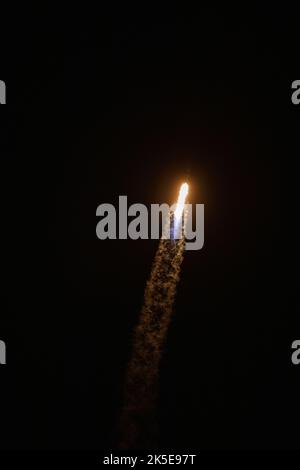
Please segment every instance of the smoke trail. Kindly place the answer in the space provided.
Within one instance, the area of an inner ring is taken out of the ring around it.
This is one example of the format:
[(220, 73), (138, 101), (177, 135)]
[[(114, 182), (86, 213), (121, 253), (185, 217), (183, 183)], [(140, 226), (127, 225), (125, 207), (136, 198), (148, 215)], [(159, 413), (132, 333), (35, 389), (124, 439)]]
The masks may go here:
[(139, 321), (134, 333), (133, 348), (132, 354), (127, 371), (125, 387), (125, 401), (121, 416), (120, 429), (121, 438), (120, 445), (121, 449), (140, 448), (150, 448), (155, 445), (158, 433), (156, 417), (156, 401), (158, 393), (158, 382), (160, 362), (164, 343), (171, 318), (178, 280), (185, 247), (185, 241), (183, 236), (177, 240), (167, 240), (166, 235), (170, 227), (170, 215), (169, 220), (159, 244), (152, 268), (150, 277), (145, 288), (144, 301)]

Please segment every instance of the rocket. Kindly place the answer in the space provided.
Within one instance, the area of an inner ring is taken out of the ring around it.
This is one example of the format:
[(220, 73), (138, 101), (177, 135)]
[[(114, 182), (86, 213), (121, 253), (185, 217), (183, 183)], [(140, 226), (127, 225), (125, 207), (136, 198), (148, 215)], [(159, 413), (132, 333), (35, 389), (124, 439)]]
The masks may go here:
[(186, 182), (181, 185), (177, 202), (175, 210), (171, 212), (170, 217), (170, 240), (174, 243), (183, 236), (184, 232), (184, 209), (185, 203), (189, 188), (188, 184)]

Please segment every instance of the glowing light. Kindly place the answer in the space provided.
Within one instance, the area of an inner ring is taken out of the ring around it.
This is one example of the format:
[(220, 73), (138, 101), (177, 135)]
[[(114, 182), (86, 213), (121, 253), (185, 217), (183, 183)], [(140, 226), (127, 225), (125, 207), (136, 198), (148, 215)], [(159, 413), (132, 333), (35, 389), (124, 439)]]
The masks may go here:
[(182, 215), (185, 203), (186, 198), (188, 193), (189, 187), (187, 183), (183, 183), (180, 189), (176, 207), (174, 214), (175, 218), (178, 220)]

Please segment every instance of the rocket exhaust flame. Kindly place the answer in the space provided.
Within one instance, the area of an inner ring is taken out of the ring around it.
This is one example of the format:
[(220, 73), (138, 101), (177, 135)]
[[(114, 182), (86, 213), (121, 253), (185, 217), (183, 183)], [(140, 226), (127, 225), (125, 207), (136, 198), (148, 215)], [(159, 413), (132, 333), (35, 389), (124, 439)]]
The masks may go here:
[(178, 199), (177, 202), (176, 208), (174, 214), (176, 219), (179, 220), (183, 213), (183, 211), (185, 203), (189, 188), (187, 183), (183, 183), (181, 186)]
[(183, 183), (181, 186), (177, 202), (175, 206), (175, 210), (171, 213), (170, 218), (171, 228), (170, 226), (171, 232), (171, 239), (174, 244), (176, 240), (182, 238), (185, 221), (187, 215), (184, 210), (189, 187), (187, 183)]
[[(162, 352), (171, 318), (181, 266), (185, 249), (185, 242), (184, 237), (180, 237), (176, 242), (170, 243), (163, 234), (153, 263), (150, 278), (145, 288), (144, 301), (139, 321), (134, 333), (132, 356), (129, 362), (126, 375), (124, 403), (121, 415), (120, 426), (120, 448), (125, 449), (148, 448), (154, 446), (157, 437), (156, 404), (158, 393), (158, 386), (159, 370)], [(185, 182), (181, 187), (174, 215), (177, 221), (182, 217), (185, 221), (184, 205), (188, 190), (188, 186)], [(171, 215), (170, 213), (165, 229), (165, 234), (170, 229)]]

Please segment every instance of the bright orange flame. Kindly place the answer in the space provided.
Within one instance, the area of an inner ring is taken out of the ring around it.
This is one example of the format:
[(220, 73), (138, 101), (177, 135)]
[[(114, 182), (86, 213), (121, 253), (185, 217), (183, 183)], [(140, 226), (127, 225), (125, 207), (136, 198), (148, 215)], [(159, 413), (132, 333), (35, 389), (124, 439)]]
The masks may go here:
[(174, 214), (177, 219), (179, 219), (181, 216), (184, 208), (185, 200), (187, 196), (189, 188), (188, 184), (187, 183), (183, 183), (181, 186), (177, 202), (176, 208)]

